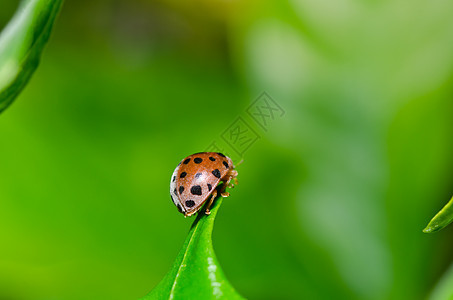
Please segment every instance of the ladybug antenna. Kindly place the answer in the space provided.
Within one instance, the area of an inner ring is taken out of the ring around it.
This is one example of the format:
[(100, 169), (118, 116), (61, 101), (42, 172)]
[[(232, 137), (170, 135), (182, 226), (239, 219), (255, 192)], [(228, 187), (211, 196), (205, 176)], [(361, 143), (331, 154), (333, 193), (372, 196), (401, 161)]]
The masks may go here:
[(239, 166), (240, 165), (244, 162), (244, 159), (240, 159), (242, 160), (240, 161), (236, 164), (235, 163), (235, 167)]

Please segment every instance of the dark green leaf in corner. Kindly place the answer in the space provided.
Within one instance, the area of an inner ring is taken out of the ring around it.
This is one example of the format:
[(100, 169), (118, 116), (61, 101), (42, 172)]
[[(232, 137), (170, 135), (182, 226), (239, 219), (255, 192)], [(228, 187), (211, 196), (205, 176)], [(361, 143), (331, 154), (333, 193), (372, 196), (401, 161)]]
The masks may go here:
[(216, 258), (212, 244), (212, 233), (214, 220), (222, 200), (221, 196), (215, 202), (211, 210), (211, 215), (206, 215), (203, 213), (199, 213), (190, 230), (184, 244), (175, 261), (173, 266), (160, 283), (146, 296), (140, 300), (163, 299), (201, 299), (244, 299), (235, 290), (227, 280)]
[(432, 219), (427, 226), (427, 227), (422, 231), (426, 233), (430, 233), (438, 231), (442, 229), (452, 222), (453, 220), (453, 197)]
[(0, 34), (0, 112), (6, 109), (13, 101), (25, 86), (38, 65), (42, 50), (49, 38), (53, 24), (62, 4), (63, 0), (23, 0), (20, 5), (15, 15)]

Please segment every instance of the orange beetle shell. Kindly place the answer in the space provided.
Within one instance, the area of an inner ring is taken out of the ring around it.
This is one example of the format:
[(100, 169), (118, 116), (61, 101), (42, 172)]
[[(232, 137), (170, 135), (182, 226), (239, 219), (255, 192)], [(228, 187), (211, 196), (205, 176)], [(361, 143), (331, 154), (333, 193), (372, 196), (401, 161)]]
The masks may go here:
[(234, 166), (232, 160), (221, 153), (209, 152), (204, 152), (191, 155), (182, 160), (172, 174), (170, 185), (170, 193), (172, 200), (180, 212), (186, 216), (190, 216), (198, 211), (211, 195), (221, 180), (225, 180), (226, 175), (232, 170), (234, 170)]

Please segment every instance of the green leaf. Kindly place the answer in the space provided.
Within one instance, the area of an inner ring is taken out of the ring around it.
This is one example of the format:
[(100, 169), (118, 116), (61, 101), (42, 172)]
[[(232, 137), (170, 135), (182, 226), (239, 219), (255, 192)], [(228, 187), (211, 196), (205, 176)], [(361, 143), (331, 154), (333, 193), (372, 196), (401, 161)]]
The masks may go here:
[(427, 226), (423, 231), (423, 232), (428, 233), (432, 233), (441, 230), (453, 221), (453, 197), (432, 219)]
[(184, 244), (177, 257), (171, 269), (157, 286), (146, 296), (140, 300), (161, 299), (244, 299), (235, 290), (227, 280), (216, 258), (212, 244), (212, 232), (215, 217), (222, 201), (222, 196), (214, 202), (210, 216), (203, 213), (198, 213), (197, 217), (190, 229)]
[(453, 298), (453, 265), (451, 265), (444, 275), (442, 277), (438, 282), (432, 291), (431, 295), (426, 299), (433, 300), (452, 300)]
[(23, 0), (13, 18), (7, 25), (0, 35), (0, 113), (8, 107), (26, 85), (39, 63), (40, 57), (44, 47), (49, 38), (53, 24), (62, 4), (63, 0)]

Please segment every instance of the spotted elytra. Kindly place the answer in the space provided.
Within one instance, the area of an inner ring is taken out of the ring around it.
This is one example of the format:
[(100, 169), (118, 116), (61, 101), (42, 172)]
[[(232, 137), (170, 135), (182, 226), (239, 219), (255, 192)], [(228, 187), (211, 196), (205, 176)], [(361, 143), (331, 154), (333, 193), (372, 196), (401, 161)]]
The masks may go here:
[[(181, 161), (175, 169), (171, 177), (170, 186), (170, 193), (173, 203), (177, 206), (178, 210), (186, 216), (190, 216), (199, 211), (205, 202), (209, 201), (206, 207), (205, 214), (210, 214), (209, 209), (217, 195), (218, 189), (222, 197), (228, 197), (229, 193), (225, 191), (226, 187), (235, 185), (229, 183), (233, 180), (237, 185), (237, 172), (234, 168), (232, 160), (221, 153), (209, 152), (203, 152), (190, 155)], [(218, 183), (222, 181), (222, 183), (217, 190)]]

